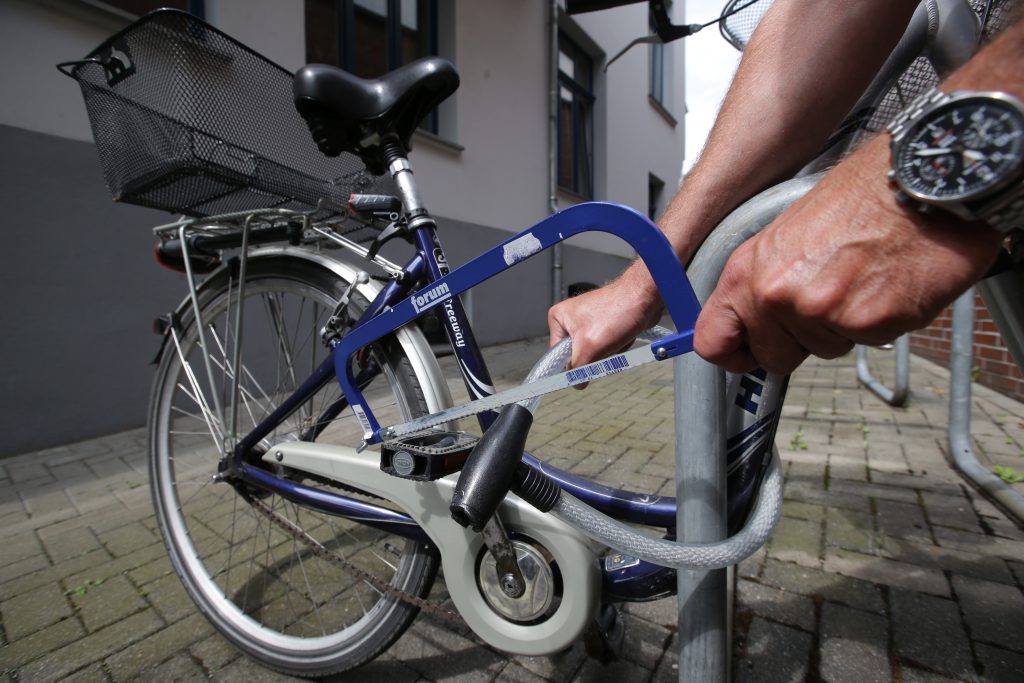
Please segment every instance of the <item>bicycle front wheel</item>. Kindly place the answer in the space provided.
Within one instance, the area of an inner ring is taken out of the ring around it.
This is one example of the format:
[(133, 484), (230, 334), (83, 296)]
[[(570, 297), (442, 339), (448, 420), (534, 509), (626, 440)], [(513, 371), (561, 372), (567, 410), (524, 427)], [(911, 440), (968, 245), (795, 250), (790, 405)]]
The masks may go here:
[[(397, 589), (424, 597), (429, 591), (439, 563), (434, 549), (354, 522), (304, 508), (276, 495), (225, 481), (220, 474), (231, 412), (238, 413), (238, 434), (245, 434), (309, 376), (327, 355), (319, 333), (348, 283), (323, 266), (301, 258), (279, 256), (249, 258), (243, 299), (230, 268), (212, 276), (199, 290), (202, 338), (190, 305), (175, 326), (159, 363), (150, 409), (150, 476), (157, 519), (171, 559), (189, 595), (215, 627), (238, 648), (272, 668), (298, 675), (322, 675), (355, 667), (382, 653), (408, 627), (418, 610), (352, 573), (332, 558), (340, 558)], [(363, 391), (377, 417), (407, 419), (427, 412), (422, 392), (411, 365), (392, 336), (373, 345), (369, 356), (380, 372)], [(266, 438), (263, 447), (291, 438), (352, 445), (361, 439), (361, 428), (347, 409), (325, 426), (317, 422), (342, 394), (333, 379)], [(388, 502), (306, 479), (299, 471), (275, 471), (274, 475), (386, 506)], [(232, 412), (236, 345), (240, 342), (237, 409)], [(349, 311), (357, 315), (368, 303), (356, 294)], [(243, 324), (236, 336), (236, 320), (241, 305)], [(329, 552), (315, 549), (312, 539)]]

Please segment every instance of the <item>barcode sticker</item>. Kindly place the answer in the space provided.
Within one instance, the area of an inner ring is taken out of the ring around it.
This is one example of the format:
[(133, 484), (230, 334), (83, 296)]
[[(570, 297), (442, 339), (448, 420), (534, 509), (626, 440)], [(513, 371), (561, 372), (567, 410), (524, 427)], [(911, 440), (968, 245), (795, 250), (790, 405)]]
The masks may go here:
[(373, 430), (363, 408), (358, 403), (353, 403), (351, 406), (353, 411), (361, 425), (364, 433), (364, 439), (369, 439), (373, 437)]
[(590, 364), (567, 372), (565, 375), (568, 385), (574, 385), (619, 372), (629, 367), (629, 362), (624, 354)]

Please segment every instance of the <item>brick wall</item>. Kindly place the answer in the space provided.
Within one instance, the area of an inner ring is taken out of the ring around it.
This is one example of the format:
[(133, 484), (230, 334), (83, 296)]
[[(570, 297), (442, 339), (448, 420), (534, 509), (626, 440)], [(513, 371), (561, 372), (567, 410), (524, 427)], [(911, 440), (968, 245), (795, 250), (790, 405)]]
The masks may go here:
[[(976, 299), (976, 316), (972, 365), (975, 369), (976, 381), (1013, 398), (1024, 401), (1024, 377), (1017, 368), (979, 295)], [(929, 327), (911, 334), (911, 352), (948, 367), (950, 354), (952, 309), (947, 307)]]

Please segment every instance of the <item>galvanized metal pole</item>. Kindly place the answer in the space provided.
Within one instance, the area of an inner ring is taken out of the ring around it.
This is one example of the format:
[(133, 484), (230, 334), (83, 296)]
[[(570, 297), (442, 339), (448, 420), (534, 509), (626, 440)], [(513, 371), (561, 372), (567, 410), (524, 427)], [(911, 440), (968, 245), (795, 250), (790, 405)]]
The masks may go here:
[[(690, 420), (676, 431), (677, 502), (677, 537), (686, 543), (718, 541), (726, 537), (725, 438), (724, 373), (693, 354), (688, 354), (675, 361), (675, 394), (677, 423), (687, 414), (699, 413), (700, 419)], [(711, 571), (679, 570), (677, 577), (680, 655), (678, 672), (680, 681), (718, 682), (727, 680), (729, 651), (728, 570), (720, 569)]]
[(868, 366), (867, 347), (858, 345), (856, 349), (856, 364), (858, 380), (885, 402), (893, 406), (904, 406), (909, 395), (909, 335), (903, 335), (897, 339), (894, 345), (896, 355), (895, 382), (894, 387), (890, 389), (872, 375)]
[(1024, 497), (978, 462), (971, 445), (970, 428), (972, 368), (973, 358), (972, 353), (975, 313), (975, 291), (972, 287), (953, 304), (952, 337), (950, 372), (951, 378), (948, 441), (950, 456), (955, 467), (977, 487), (980, 492), (1019, 522), (1024, 523)]

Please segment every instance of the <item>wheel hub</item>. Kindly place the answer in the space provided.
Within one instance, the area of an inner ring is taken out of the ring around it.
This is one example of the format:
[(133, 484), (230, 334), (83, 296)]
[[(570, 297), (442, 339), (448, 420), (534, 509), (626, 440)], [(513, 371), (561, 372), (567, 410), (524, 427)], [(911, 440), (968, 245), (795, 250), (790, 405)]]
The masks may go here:
[(517, 622), (532, 622), (546, 615), (554, 601), (555, 593), (555, 583), (552, 568), (543, 554), (531, 545), (519, 540), (513, 540), (512, 543), (525, 584), (525, 591), (520, 598), (510, 597), (502, 584), (506, 578), (498, 574), (494, 557), (485, 548), (479, 565), (477, 578), (479, 588), (489, 606), (499, 615), (509, 620)]

